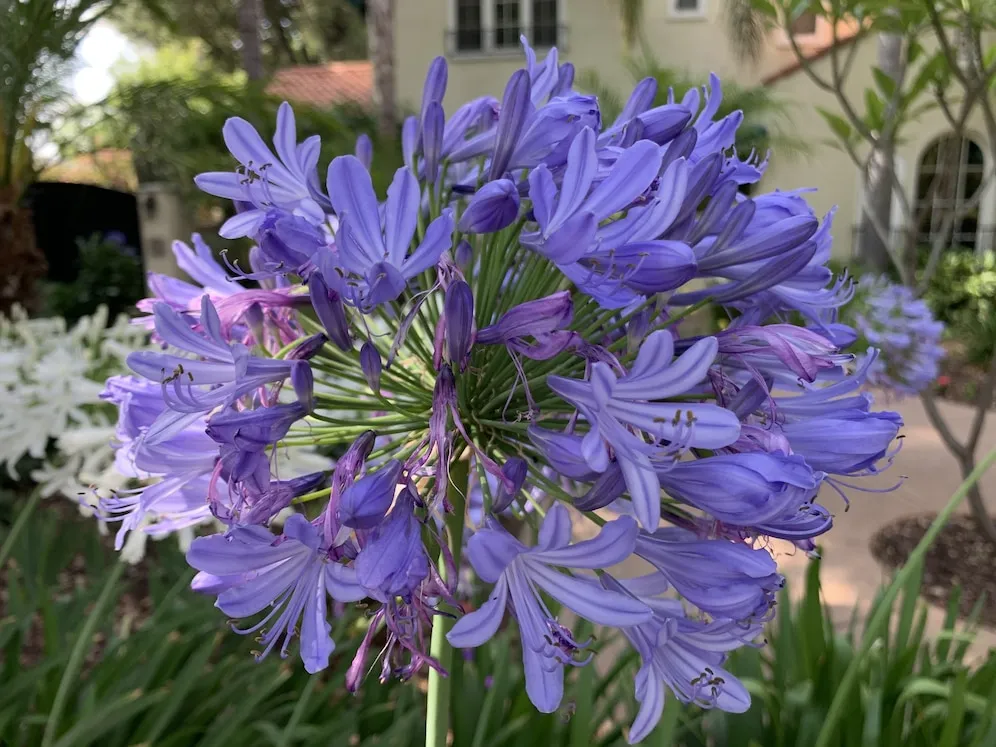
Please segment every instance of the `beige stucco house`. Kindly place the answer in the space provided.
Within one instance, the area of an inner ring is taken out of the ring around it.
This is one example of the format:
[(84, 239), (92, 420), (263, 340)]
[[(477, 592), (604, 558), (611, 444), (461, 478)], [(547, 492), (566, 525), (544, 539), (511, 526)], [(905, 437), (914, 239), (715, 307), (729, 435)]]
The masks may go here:
[[(483, 93), (500, 96), (509, 75), (524, 64), (518, 36), (526, 33), (539, 53), (553, 45), (580, 70), (596, 69), (603, 80), (625, 92), (633, 85), (624, 63), (625, 55), (619, 0), (398, 0), (395, 21), (397, 93), (400, 103), (414, 108), (420, 99), (426, 67), (437, 54), (448, 57), (449, 82), (445, 104), (448, 110)], [(762, 186), (766, 189), (819, 188), (810, 198), (816, 209), (824, 213), (836, 205), (834, 254), (844, 259), (851, 255), (861, 199), (861, 178), (845, 154), (825, 143), (832, 135), (816, 107), (837, 110), (833, 96), (817, 88), (802, 71), (784, 33), (773, 30), (757, 65), (738, 62), (724, 33), (722, 0), (644, 0), (642, 34), (662, 64), (703, 76), (713, 71), (725, 79), (748, 85), (764, 85), (789, 106), (792, 130), (811, 141), (810, 153), (792, 158), (774, 154)], [(929, 178), (931, 154), (948, 132), (941, 113), (927, 112), (904, 132), (897, 154), (897, 172), (909, 199), (916, 203), (919, 182)], [(996, 213), (996, 185), (989, 185), (978, 208), (957, 225), (953, 241), (982, 250), (992, 246)], [(848, 92), (859, 102), (864, 89), (871, 86), (876, 42), (870, 37), (855, 42), (847, 30), (838, 28), (836, 54), (854, 54)], [(796, 23), (796, 38), (817, 71), (827, 77), (834, 36), (827, 23), (809, 16)], [(957, 200), (967, 200), (982, 182), (983, 165), (992, 157), (980, 137), (956, 145), (961, 152)], [(939, 210), (925, 209), (926, 216), (919, 230), (926, 236), (938, 226)], [(898, 209), (893, 211), (895, 224), (899, 222)]]

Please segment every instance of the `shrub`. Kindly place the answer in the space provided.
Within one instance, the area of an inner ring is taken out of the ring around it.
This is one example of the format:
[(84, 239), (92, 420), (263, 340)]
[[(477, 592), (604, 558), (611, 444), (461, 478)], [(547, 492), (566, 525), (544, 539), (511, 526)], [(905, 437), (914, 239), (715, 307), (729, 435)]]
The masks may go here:
[(78, 275), (72, 283), (48, 283), (46, 301), (48, 316), (63, 316), (70, 325), (82, 317), (92, 315), (102, 305), (107, 307), (109, 319), (115, 319), (119, 314), (132, 312), (137, 301), (145, 296), (145, 283), (140, 256), (136, 249), (125, 244), (121, 235), (113, 232), (104, 235), (96, 234), (78, 241)]
[(979, 255), (967, 252), (952, 251), (943, 256), (924, 296), (937, 318), (949, 326), (949, 336), (964, 343), (966, 347), (966, 357), (969, 362), (983, 364), (991, 358), (996, 350), (996, 253), (990, 252)]

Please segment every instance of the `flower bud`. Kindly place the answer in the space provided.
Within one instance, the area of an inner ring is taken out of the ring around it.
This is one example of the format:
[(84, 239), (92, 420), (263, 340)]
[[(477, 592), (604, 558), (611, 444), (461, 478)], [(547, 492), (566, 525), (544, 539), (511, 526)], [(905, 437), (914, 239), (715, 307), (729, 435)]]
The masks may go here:
[(473, 295), (469, 285), (464, 280), (459, 280), (450, 284), (446, 292), (444, 303), (444, 310), (446, 322), (446, 346), (448, 361), (463, 370), (473, 342), (474, 306)]
[(471, 199), (458, 224), (458, 230), (469, 233), (489, 233), (498, 231), (512, 224), (518, 215), (520, 200), (516, 185), (509, 179), (500, 179), (484, 185)]
[(458, 244), (454, 252), (454, 260), (458, 267), (466, 274), (471, 270), (473, 259), (473, 249), (471, 245), (467, 240), (463, 239)]
[(437, 102), (431, 102), (427, 107), (424, 113), (422, 136), (422, 148), (424, 156), (424, 169), (425, 179), (428, 184), (434, 184), (438, 175), (439, 166), (445, 122), (445, 117), (442, 106)]
[(244, 320), (249, 327), (251, 331), (256, 344), (261, 346), (265, 345), (264, 314), (262, 307), (258, 302), (253, 302), (246, 310), (244, 316)]
[(485, 344), (504, 344), (515, 338), (540, 335), (558, 330), (569, 325), (573, 317), (573, 303), (569, 291), (560, 291), (549, 296), (515, 306), (502, 316), (497, 323), (481, 330), (477, 334), (476, 341)]
[(378, 471), (366, 475), (347, 488), (342, 494), (338, 507), (338, 517), (340, 524), (359, 530), (368, 530), (374, 528), (382, 521), (394, 501), (396, 487), (401, 473), (402, 463), (396, 460), (392, 460)]
[(626, 490), (626, 486), (622, 471), (617, 465), (612, 465), (609, 469), (600, 475), (586, 494), (574, 502), (575, 508), (582, 511), (593, 511), (605, 507), (623, 495)]
[(335, 291), (329, 288), (320, 272), (313, 272), (309, 279), (309, 287), (312, 304), (319, 319), (325, 328), (329, 337), (340, 349), (348, 351), (352, 348), (349, 330), (349, 326), (341, 296)]
[(514, 491), (508, 490), (503, 482), (499, 482), (497, 492), (492, 509), (492, 513), (499, 513), (505, 510), (511, 505), (512, 501), (524, 484), (528, 471), (527, 463), (521, 457), (513, 457), (508, 459), (501, 469), (502, 474), (506, 476), (514, 489)]
[(286, 360), (309, 360), (319, 352), (328, 340), (326, 335), (319, 333), (303, 339), (286, 356)]
[(366, 341), (361, 348), (360, 353), (360, 363), (363, 374), (371, 390), (376, 394), (380, 394), (380, 382), (382, 370), (382, 363), (380, 355), (376, 348), (370, 341)]
[(313, 374), (309, 365), (306, 361), (299, 360), (294, 362), (291, 367), (290, 378), (294, 390), (299, 402), (306, 407), (307, 412), (312, 412), (314, 408), (314, 396), (313, 391), (314, 383)]

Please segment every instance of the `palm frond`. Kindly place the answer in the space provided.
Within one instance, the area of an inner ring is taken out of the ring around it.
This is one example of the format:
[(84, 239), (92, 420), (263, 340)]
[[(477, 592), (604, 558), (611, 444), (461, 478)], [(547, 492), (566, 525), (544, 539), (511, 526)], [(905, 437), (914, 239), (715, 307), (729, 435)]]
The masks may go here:
[(742, 61), (755, 62), (759, 60), (765, 40), (767, 30), (762, 16), (755, 8), (751, 0), (725, 0), (723, 18), (727, 37), (731, 44), (737, 58)]

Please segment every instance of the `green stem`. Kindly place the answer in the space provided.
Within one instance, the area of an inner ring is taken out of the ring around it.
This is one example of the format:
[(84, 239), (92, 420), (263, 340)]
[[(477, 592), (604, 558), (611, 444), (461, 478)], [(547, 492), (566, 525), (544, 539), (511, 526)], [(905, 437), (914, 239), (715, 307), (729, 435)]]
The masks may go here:
[(979, 464), (964, 481), (932, 523), (883, 594), (881, 601), (865, 630), (860, 649), (854, 655), (836, 691), (814, 747), (827, 747), (834, 742), (835, 732), (849, 701), (861, 670), (866, 666), (870, 649), (881, 639), (888, 626), (893, 610), (893, 604), (899, 593), (919, 570), (925, 555), (936, 538), (972, 488), (996, 460), (996, 449), (994, 449)]
[[(450, 697), (451, 683), (448, 676), (441, 676), (434, 668), (429, 671), (428, 684), (426, 734), (425, 747), (446, 747), (450, 718)], [(465, 497), (464, 492), (467, 488), (469, 473), (469, 460), (465, 457), (450, 465), (450, 483), (447, 496), (453, 507), (453, 512), (445, 517), (449, 548), (457, 575), (459, 570), (465, 512)], [(431, 638), (430, 653), (444, 671), (450, 672), (453, 665), (453, 650), (445, 636), (452, 626), (452, 618), (440, 615), (434, 619)], [(446, 577), (446, 564), (441, 560), (439, 566), (440, 573), (445, 581), (456, 581)]]
[(26, 503), (20, 511), (16, 520), (6, 537), (0, 550), (0, 570), (4, 567), (6, 561), (13, 549), (18, 537), (23, 530), (41, 498), (42, 486), (38, 485), (32, 493)]
[(119, 559), (108, 577), (95, 605), (83, 625), (78, 635), (65, 670), (62, 675), (51, 710), (48, 715), (41, 745), (45, 747), (51, 747), (56, 737), (60, 720), (71, 690), (77, 683), (77, 679), (85, 656), (91, 647), (94, 634), (114, 596), (119, 581), (126, 566)]

